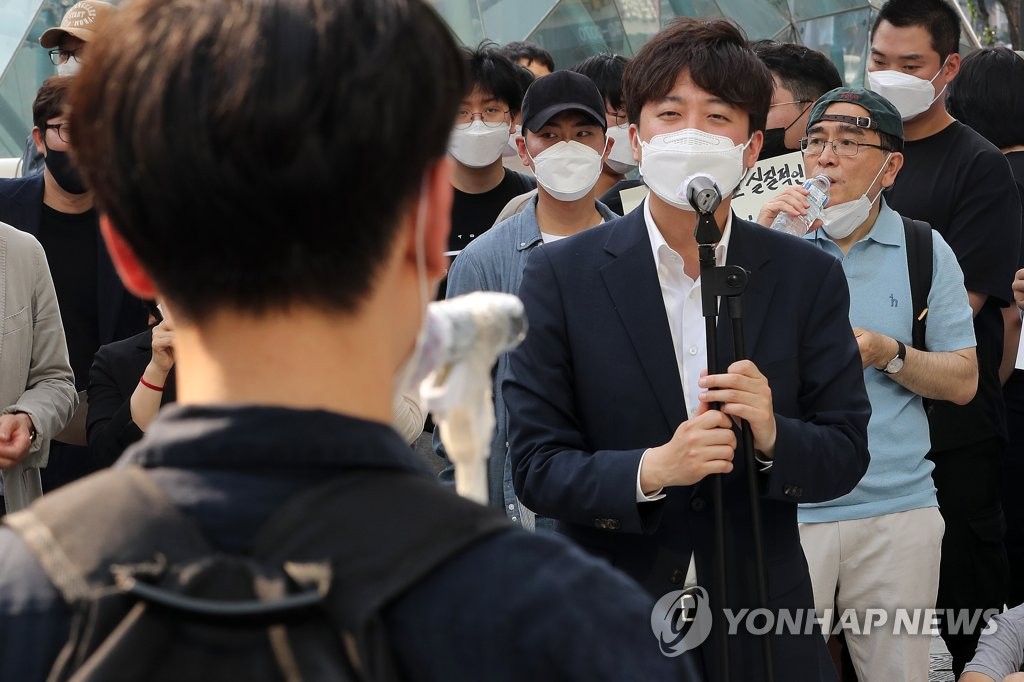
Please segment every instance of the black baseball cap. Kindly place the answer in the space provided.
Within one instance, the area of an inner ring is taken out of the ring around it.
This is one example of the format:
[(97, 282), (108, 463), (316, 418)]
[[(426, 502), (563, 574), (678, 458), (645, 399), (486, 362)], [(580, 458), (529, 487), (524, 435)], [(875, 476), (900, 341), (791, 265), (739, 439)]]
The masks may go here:
[[(902, 116), (893, 104), (877, 93), (863, 88), (854, 88), (842, 87), (831, 90), (820, 97), (813, 105), (806, 125), (808, 130), (815, 124), (823, 120), (832, 120), (851, 124), (861, 128), (874, 130), (896, 137), (901, 143), (905, 140)], [(868, 112), (869, 116), (843, 116), (825, 113), (830, 104), (843, 102), (855, 104)]]
[(554, 116), (564, 111), (570, 110), (579, 111), (591, 117), (603, 130), (607, 130), (604, 99), (596, 86), (591, 79), (573, 71), (559, 70), (535, 80), (528, 89), (524, 97), (522, 107), (522, 126), (535, 133)]

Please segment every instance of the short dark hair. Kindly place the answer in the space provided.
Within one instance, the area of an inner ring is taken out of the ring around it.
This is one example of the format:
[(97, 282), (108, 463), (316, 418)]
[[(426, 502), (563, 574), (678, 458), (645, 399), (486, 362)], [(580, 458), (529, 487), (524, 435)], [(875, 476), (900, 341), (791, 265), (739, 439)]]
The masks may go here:
[(403, 214), (420, 193), (426, 170), (442, 158), (465, 84), (462, 58), (448, 28), (424, 0), (134, 0), (112, 16), (90, 48), (90, 62), (76, 78), (71, 97), (77, 156), (101, 212), (107, 215), (156, 284), (186, 318), (199, 322), (222, 308), (256, 315), (302, 305), (333, 312), (354, 313), (368, 294), (396, 239)]
[(536, 62), (547, 67), (549, 71), (555, 71), (555, 67), (553, 58), (550, 52), (533, 43), (522, 41), (514, 41), (505, 45), (501, 50), (504, 55), (514, 62), (517, 62), (522, 59), (529, 63)]
[(820, 52), (801, 45), (770, 40), (759, 40), (750, 44), (755, 53), (765, 64), (774, 76), (799, 100), (811, 103), (827, 92), (843, 85), (842, 79), (834, 63)]
[(514, 116), (521, 110), (522, 100), (526, 88), (518, 71), (518, 65), (502, 53), (494, 42), (484, 41), (475, 49), (463, 48), (463, 55), (469, 79), (465, 94), (469, 94), (475, 87), (506, 103)]
[(995, 146), (1001, 148), (1024, 144), (1024, 118), (1019, 114), (1024, 108), (1024, 58), (1007, 47), (979, 49), (963, 59), (958, 77), (950, 83), (946, 103), (949, 113), (961, 122), (971, 127)]
[(931, 35), (931, 47), (939, 54), (940, 60), (944, 61), (950, 54), (958, 52), (960, 39), (960, 16), (947, 0), (888, 0), (881, 8), (872, 26), (871, 35), (872, 40), (881, 22), (885, 21), (896, 27), (903, 28), (911, 26), (921, 26)]
[(682, 17), (676, 19), (645, 43), (626, 67), (623, 77), (623, 94), (628, 117), (631, 122), (637, 122), (644, 104), (665, 97), (671, 90), (680, 73), (687, 69), (694, 83), (702, 89), (747, 112), (750, 132), (764, 129), (774, 87), (771, 75), (764, 63), (753, 53), (740, 29), (730, 21), (718, 19), (712, 20)]
[(69, 76), (54, 76), (45, 80), (37, 92), (32, 107), (33, 125), (45, 132), (44, 127), (49, 120), (65, 115), (73, 77)]
[(622, 86), (622, 79), (625, 68), (629, 60), (621, 55), (605, 53), (589, 57), (569, 69), (588, 77), (593, 81), (604, 98), (614, 109), (618, 110), (623, 107)]
[(514, 63), (517, 75), (524, 94), (528, 90), (530, 86), (536, 78), (533, 72), (524, 66)]

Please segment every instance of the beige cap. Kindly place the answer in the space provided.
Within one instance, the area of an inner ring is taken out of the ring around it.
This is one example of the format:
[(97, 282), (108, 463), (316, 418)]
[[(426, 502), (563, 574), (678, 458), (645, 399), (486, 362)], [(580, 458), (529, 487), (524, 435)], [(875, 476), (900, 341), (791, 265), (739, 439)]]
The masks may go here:
[(115, 8), (109, 3), (98, 0), (83, 0), (70, 8), (63, 17), (59, 27), (50, 28), (43, 33), (38, 41), (43, 48), (54, 48), (58, 46), (65, 35), (71, 35), (87, 43), (93, 39), (100, 24)]

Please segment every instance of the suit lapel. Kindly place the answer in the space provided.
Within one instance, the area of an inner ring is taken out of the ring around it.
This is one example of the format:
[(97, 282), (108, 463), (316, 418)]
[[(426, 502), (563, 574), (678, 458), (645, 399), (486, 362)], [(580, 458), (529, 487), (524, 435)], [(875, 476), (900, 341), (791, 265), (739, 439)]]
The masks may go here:
[[(751, 358), (755, 356), (758, 342), (774, 292), (773, 282), (766, 277), (765, 267), (769, 260), (770, 245), (766, 244), (761, 232), (766, 228), (738, 219), (734, 215), (726, 263), (730, 265), (739, 265), (749, 272), (748, 286), (742, 297), (742, 314), (746, 357)], [(732, 326), (724, 301), (717, 331), (721, 372), (736, 358), (733, 341)]]
[(642, 210), (635, 210), (616, 224), (609, 237), (606, 248), (615, 258), (600, 270), (608, 291), (632, 344), (640, 364), (661, 408), (670, 430), (674, 430), (686, 417), (687, 412), (676, 359), (650, 243)]

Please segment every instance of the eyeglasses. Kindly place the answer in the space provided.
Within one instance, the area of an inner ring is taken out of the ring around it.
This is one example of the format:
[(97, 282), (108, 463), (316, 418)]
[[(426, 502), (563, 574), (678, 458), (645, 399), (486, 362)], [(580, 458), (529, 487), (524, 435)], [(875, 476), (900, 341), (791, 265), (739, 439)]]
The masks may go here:
[(507, 117), (511, 111), (494, 106), (487, 107), (481, 112), (473, 112), (466, 109), (460, 109), (457, 113), (455, 123), (456, 129), (464, 129), (469, 128), (474, 120), (478, 117), (486, 127), (492, 128), (496, 128), (508, 123)]
[(67, 63), (70, 59), (74, 59), (76, 63), (80, 63), (79, 55), (81, 48), (71, 50), (61, 49), (59, 48), (51, 50), (48, 52), (51, 63), (57, 66)]
[(833, 153), (837, 156), (848, 157), (856, 156), (859, 152), (860, 147), (869, 147), (879, 149), (887, 152), (892, 151), (881, 145), (860, 142), (850, 139), (844, 139), (826, 140), (822, 138), (814, 137), (805, 137), (800, 140), (800, 148), (806, 156), (816, 156), (821, 154), (824, 150), (826, 144), (830, 145)]
[(783, 102), (771, 104), (769, 108), (780, 106), (795, 104), (799, 104), (810, 103), (812, 100), (795, 100), (791, 101)]
[(616, 111), (606, 109), (606, 115), (613, 118), (615, 121), (615, 125), (621, 126), (627, 123), (627, 115), (626, 111), (621, 109)]
[(71, 130), (70, 123), (64, 122), (65, 123), (53, 124), (44, 124), (44, 133), (50, 129), (56, 129), (59, 139), (68, 144), (71, 144)]

